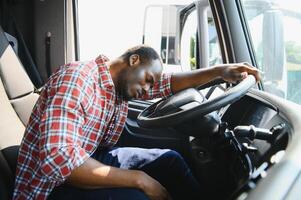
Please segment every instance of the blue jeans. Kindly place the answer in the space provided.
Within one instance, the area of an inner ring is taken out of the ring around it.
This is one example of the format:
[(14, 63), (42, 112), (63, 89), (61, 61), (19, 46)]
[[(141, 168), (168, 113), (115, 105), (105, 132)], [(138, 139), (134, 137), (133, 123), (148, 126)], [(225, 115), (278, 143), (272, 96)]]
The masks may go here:
[[(201, 199), (201, 187), (192, 174), (191, 171), (182, 157), (182, 156), (175, 151), (166, 149), (149, 149), (125, 147), (117, 148), (116, 147), (111, 149), (98, 149), (91, 157), (99, 161), (104, 164), (125, 169), (133, 169), (142, 170), (162, 184), (168, 191), (172, 197), (173, 200), (183, 200), (190, 199), (188, 200)], [(53, 190), (48, 199), (59, 200), (59, 199), (66, 200), (70, 199), (75, 200), (79, 199), (90, 200), (145, 200), (149, 199), (141, 190), (128, 188), (115, 188), (93, 189), (81, 189), (66, 185), (62, 185), (57, 187)]]

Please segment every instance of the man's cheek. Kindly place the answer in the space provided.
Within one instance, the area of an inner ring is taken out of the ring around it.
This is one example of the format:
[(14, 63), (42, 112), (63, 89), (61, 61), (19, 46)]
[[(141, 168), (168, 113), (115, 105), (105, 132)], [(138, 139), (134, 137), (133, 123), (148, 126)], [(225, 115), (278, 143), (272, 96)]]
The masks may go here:
[(130, 96), (135, 97), (137, 92), (138, 89), (139, 91), (139, 85), (137, 84), (132, 84), (134, 85), (130, 85), (129, 84), (128, 89)]
[(133, 92), (132, 88), (127, 88), (127, 96), (132, 97), (133, 97)]
[(133, 97), (134, 94), (135, 96), (135, 90), (133, 86), (134, 85), (129, 84), (126, 86), (127, 90), (127, 95), (131, 97)]

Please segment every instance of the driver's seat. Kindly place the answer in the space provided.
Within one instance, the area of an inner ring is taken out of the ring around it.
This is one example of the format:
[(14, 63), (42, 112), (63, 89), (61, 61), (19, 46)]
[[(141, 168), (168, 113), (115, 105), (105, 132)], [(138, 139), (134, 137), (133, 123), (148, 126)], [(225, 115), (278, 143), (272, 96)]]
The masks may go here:
[(14, 182), (18, 148), (20, 144), (32, 109), (39, 96), (38, 94), (34, 93), (34, 86), (23, 68), (23, 67), (17, 56), (10, 45), (1, 27), (0, 28), (0, 200), (7, 200), (12, 198), (12, 193), (14, 186)]

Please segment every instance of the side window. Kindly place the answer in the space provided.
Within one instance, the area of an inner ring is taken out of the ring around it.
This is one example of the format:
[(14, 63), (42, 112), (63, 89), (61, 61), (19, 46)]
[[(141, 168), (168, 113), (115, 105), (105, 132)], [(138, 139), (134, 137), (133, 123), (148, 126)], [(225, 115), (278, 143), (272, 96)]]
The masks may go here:
[(179, 36), (179, 32), (178, 19), (180, 11), (183, 6), (177, 5), (151, 5), (145, 8), (144, 28), (143, 33), (143, 43), (152, 46), (160, 55), (164, 65), (164, 71), (169, 72), (180, 71), (179, 54), (178, 55), (179, 50), (178, 46)]
[(193, 10), (187, 17), (182, 31), (181, 38), (180, 48), (181, 60), (182, 71), (189, 71), (195, 69), (196, 69), (197, 46), (196, 44), (197, 40), (197, 14), (196, 10)]
[(222, 63), (222, 58), (220, 50), (216, 28), (212, 14), (211, 10), (209, 8), (207, 13), (208, 19), (208, 26), (209, 44), (209, 66), (211, 66)]
[(301, 30), (301, 14), (298, 1), (290, 0), (285, 1), (273, 0), (256, 1), (254, 0), (243, 0), (242, 3), (247, 20), (257, 62), (260, 69), (264, 72), (263, 81), (264, 90), (268, 92), (295, 102), (301, 104), (301, 38), (298, 30)]
[[(198, 36), (198, 14), (195, 7), (192, 6), (190, 10), (184, 12), (186, 6), (180, 5), (151, 5), (146, 8), (145, 12), (143, 36), (143, 43), (154, 47), (159, 52), (164, 65), (164, 72), (172, 72), (189, 71), (198, 68), (197, 63), (197, 55), (200, 50), (196, 48), (204, 48), (203, 46), (199, 47), (197, 44), (199, 40)], [(207, 38), (208, 54), (209, 66), (221, 63), (221, 56), (217, 36), (215, 24), (209, 6), (206, 7), (207, 11), (206, 15), (207, 19), (207, 23), (205, 28), (206, 32), (201, 32), (201, 37), (206, 36)], [(200, 27), (201, 31), (205, 27)]]
[[(187, 17), (182, 31), (180, 47), (181, 56), (180, 57), (182, 67), (182, 71), (186, 71), (193, 70), (200, 67), (202, 68), (204, 66), (197, 66), (197, 60), (198, 48), (205, 48), (202, 46), (198, 47), (197, 42), (199, 41), (198, 34), (198, 29), (197, 24), (198, 26), (197, 14), (196, 10), (192, 10)], [(206, 33), (208, 45), (208, 50), (207, 48), (209, 59), (208, 57), (209, 62), (209, 66), (211, 66), (222, 63), (222, 61), (218, 39), (216, 29), (210, 8), (207, 8), (207, 26), (204, 30), (207, 30), (207, 33), (201, 32), (201, 38)], [(203, 30), (201, 26), (199, 30)], [(203, 59), (202, 57), (198, 59)]]
[[(203, 23), (208, 27), (200, 27), (201, 33), (202, 34), (198, 34), (198, 19), (197, 13), (195, 9), (190, 12), (185, 21), (182, 32), (181, 37), (180, 50), (181, 54), (180, 58), (182, 71), (188, 71), (204, 67), (202, 66), (197, 66), (197, 59), (199, 50), (196, 48), (207, 48), (208, 54), (208, 61), (209, 67), (218, 64), (222, 64), (222, 58), (221, 56), (217, 33), (212, 13), (209, 7), (207, 7), (207, 12), (205, 17), (207, 18), (207, 23)], [(208, 95), (207, 97), (213, 98), (219, 95), (224, 92), (225, 85), (221, 85), (223, 86), (216, 87), (212, 91), (209, 87), (201, 91), (204, 96)], [(202, 46), (198, 46), (199, 40), (198, 36), (207, 38), (207, 47)], [(207, 32), (202, 32), (202, 30), (207, 30)], [(204, 58), (199, 57), (199, 60)], [(210, 91), (210, 96), (208, 93)]]

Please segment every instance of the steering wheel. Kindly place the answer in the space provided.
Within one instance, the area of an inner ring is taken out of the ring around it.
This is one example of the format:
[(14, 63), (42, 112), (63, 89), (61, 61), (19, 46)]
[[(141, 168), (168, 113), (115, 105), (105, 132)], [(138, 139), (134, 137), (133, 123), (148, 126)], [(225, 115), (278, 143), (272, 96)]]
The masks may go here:
[(255, 77), (253, 75), (249, 75), (238, 84), (228, 90), (222, 94), (212, 99), (208, 100), (195, 88), (189, 88), (179, 92), (174, 95), (167, 98), (168, 99), (163, 99), (151, 105), (145, 109), (138, 115), (137, 119), (137, 123), (142, 127), (148, 128), (150, 127), (157, 128), (162, 127), (173, 126), (178, 124), (182, 122), (193, 118), (197, 116), (204, 116), (238, 100), (247, 93), (249, 89), (255, 85), (256, 83)]

